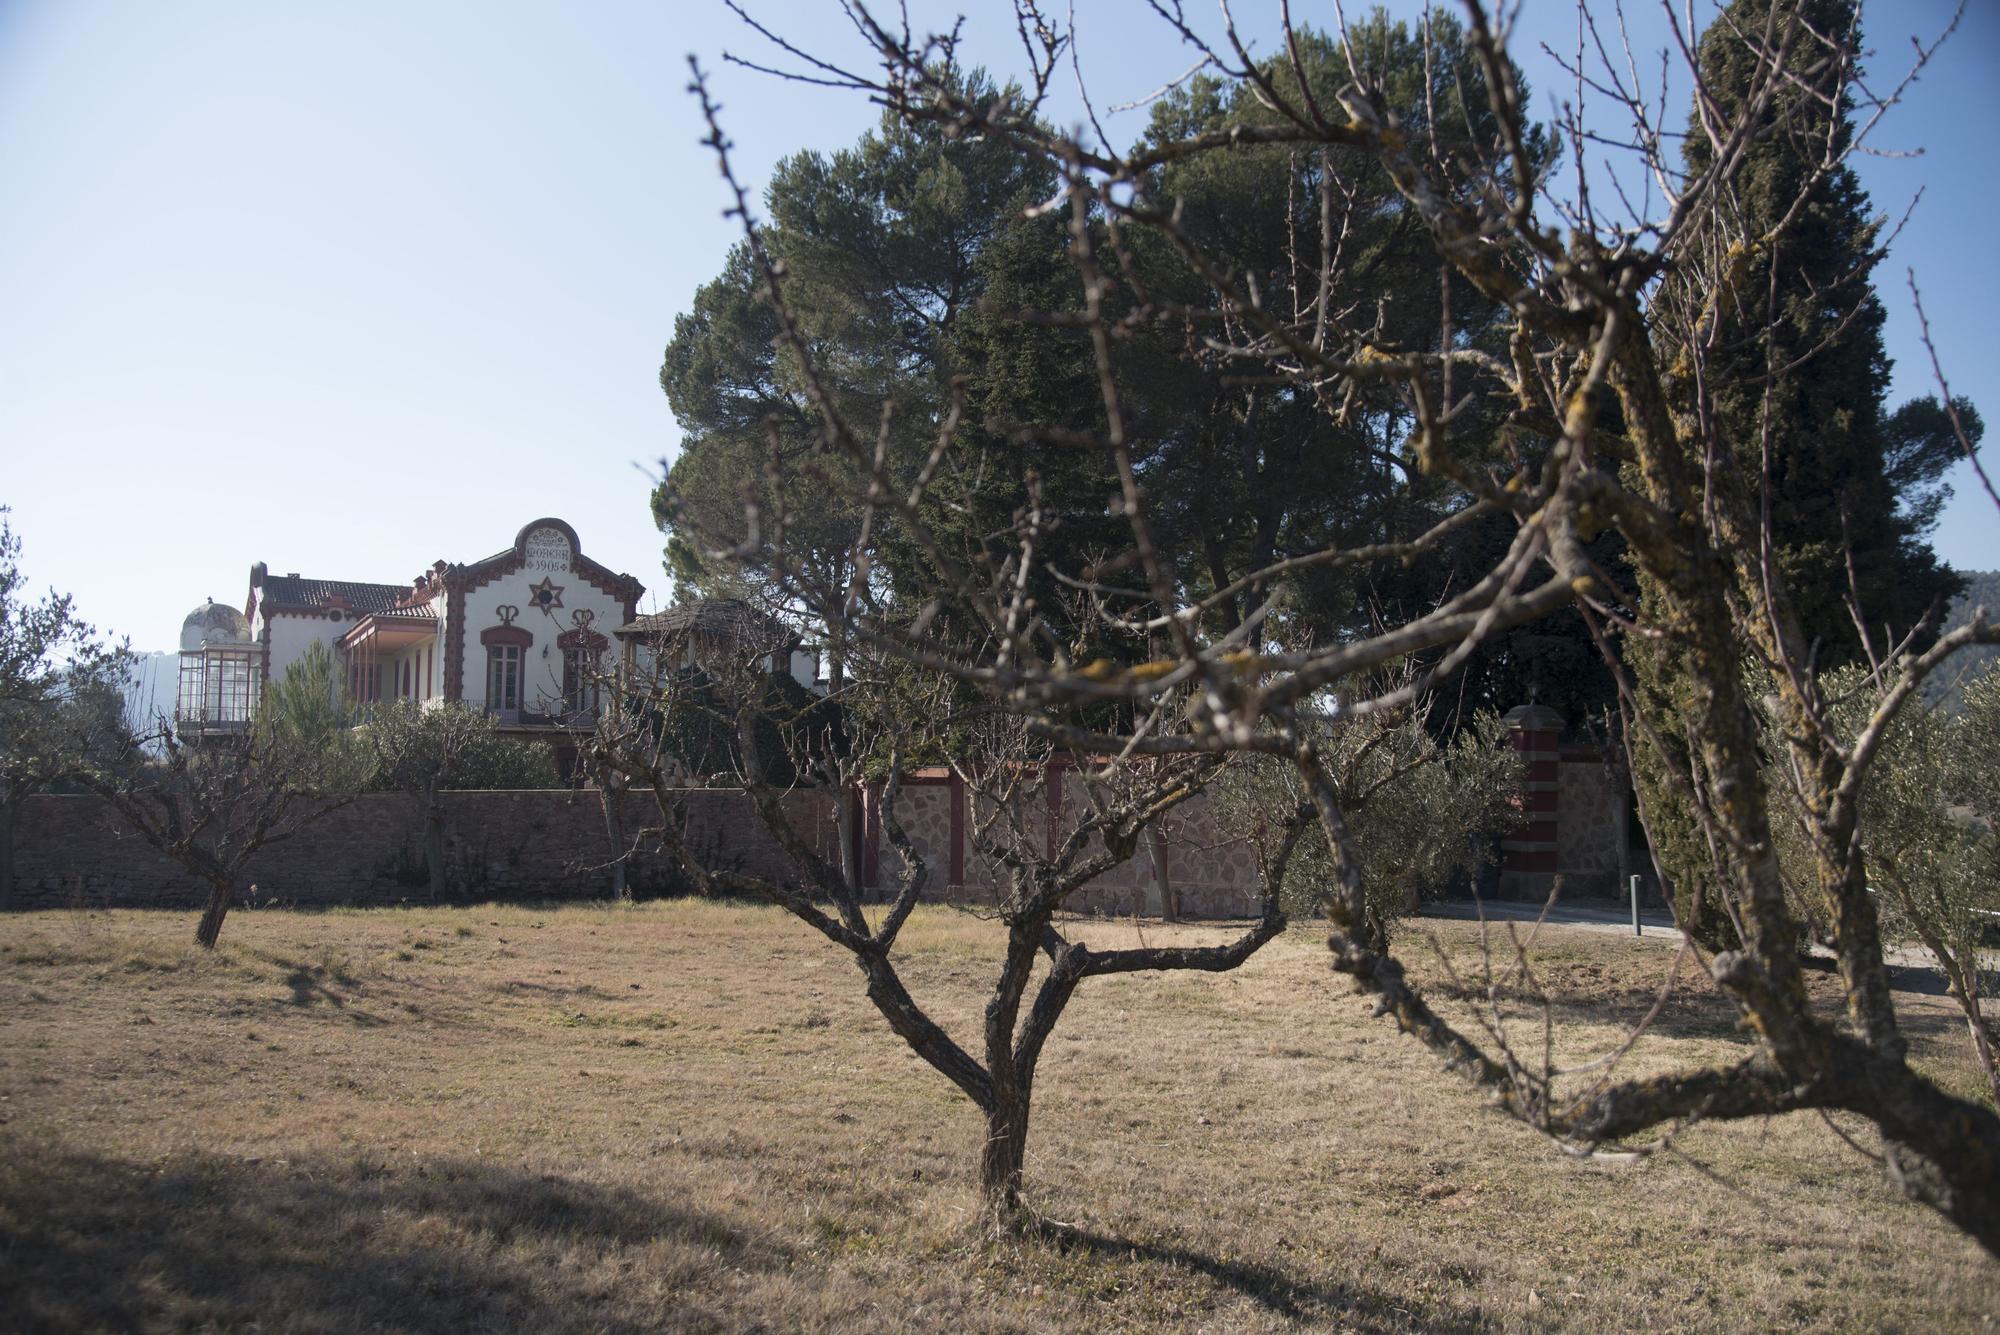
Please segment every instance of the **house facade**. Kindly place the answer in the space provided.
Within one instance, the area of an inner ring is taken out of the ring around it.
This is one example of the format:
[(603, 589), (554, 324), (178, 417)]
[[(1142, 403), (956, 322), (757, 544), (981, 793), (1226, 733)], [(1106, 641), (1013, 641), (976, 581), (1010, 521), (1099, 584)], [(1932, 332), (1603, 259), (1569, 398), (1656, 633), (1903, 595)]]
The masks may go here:
[(331, 653), (357, 703), (458, 701), (493, 714), (504, 731), (559, 740), (593, 723), (598, 703), (595, 681), (616, 647), (615, 632), (633, 622), (645, 587), (633, 576), (611, 570), (585, 555), (574, 528), (558, 518), (540, 518), (520, 528), (511, 545), (481, 560), (460, 564), (438, 561), (404, 585), (271, 574), (265, 562), (253, 565), (242, 613), (209, 602), (189, 617), (183, 632), (177, 713), (184, 731), (223, 734), (246, 727), (264, 688), (318, 643)]

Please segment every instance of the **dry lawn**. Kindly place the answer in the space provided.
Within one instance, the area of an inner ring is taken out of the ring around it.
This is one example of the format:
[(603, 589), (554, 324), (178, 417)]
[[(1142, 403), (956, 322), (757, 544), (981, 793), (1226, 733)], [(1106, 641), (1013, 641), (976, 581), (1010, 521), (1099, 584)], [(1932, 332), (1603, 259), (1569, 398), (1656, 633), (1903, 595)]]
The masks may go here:
[[(977, 1116), (878, 1021), (845, 957), (772, 909), (679, 901), (642, 906), (237, 913), (213, 956), (187, 946), (193, 915), (44, 913), (0, 918), (0, 1322), (11, 1329), (514, 1330), (965, 1329), (1977, 1329), (2000, 1307), (2000, 1270), (1944, 1223), (1898, 1197), (1815, 1116), (1686, 1131), (1672, 1150), (1638, 1164), (1575, 1163), (1489, 1110), (1329, 973), (1316, 936), (1299, 930), (1234, 975), (1097, 979), (1082, 990), (1044, 1059), (1029, 1157), (1029, 1197), (1065, 1230), (1031, 1241), (989, 1244), (972, 1227)], [(1577, 1002), (1558, 1011), (1558, 1052), (1584, 1055), (1650, 1002), (1672, 950), (1571, 928), (1543, 933), (1537, 968)], [(981, 921), (940, 909), (907, 928), (910, 986), (962, 1036), (972, 1033), (998, 935)], [(1723, 1054), (1742, 1041), (1716, 997), (1689, 987), (1629, 1063), (1634, 1071)], [(1942, 997), (1904, 997), (1923, 1061), (1968, 1093), (1978, 1088)], [(1477, 966), (1474, 925), (1435, 924), (1460, 969)], [(1079, 926), (1090, 940), (1133, 940), (1133, 923)], [(1539, 1052), (1540, 1023), (1522, 1021), (1523, 1046)], [(1150, 927), (1147, 940), (1206, 933)]]

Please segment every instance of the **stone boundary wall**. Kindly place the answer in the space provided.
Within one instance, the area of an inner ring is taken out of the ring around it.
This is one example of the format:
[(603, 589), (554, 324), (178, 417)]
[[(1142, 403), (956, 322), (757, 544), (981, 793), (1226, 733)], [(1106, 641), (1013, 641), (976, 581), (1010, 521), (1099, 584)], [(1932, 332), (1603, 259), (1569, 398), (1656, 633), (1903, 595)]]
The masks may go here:
[[(447, 878), (452, 899), (601, 898), (611, 894), (617, 849), (597, 790), (459, 791), (445, 794)], [(1617, 894), (1625, 871), (1624, 778), (1589, 749), (1559, 747), (1550, 728), (1516, 730), (1531, 766), (1522, 824), (1505, 839), (1500, 895), (1541, 898), (1558, 875), (1572, 894)], [(112, 809), (95, 797), (42, 795), (24, 799), (15, 815), (14, 908), (198, 906), (207, 888), (130, 832)], [(253, 858), (245, 880), (259, 888), (255, 902), (295, 905), (376, 905), (429, 901), (421, 802), (403, 794), (366, 794)], [(1130, 858), (1070, 898), (1070, 910), (1122, 915), (1240, 918), (1256, 915), (1259, 891), (1251, 848), (1223, 836), (1205, 799), (1199, 796), (1173, 812)], [(971, 905), (993, 904), (1006, 876), (971, 847), (972, 800), (956, 778), (912, 777), (898, 800), (902, 825), (930, 867), (931, 897)], [(797, 884), (801, 878), (740, 789), (689, 791), (691, 840), (707, 866)], [(878, 789), (856, 794), (855, 849), (865, 885), (879, 896), (893, 893), (901, 860), (881, 829)], [(1061, 837), (1084, 800), (1077, 774), (1031, 789), (1025, 828), (1029, 838)], [(785, 798), (804, 837), (828, 860), (838, 859), (839, 792), (801, 789)], [(663, 856), (644, 852), (627, 863), (627, 883), (640, 896), (690, 889)], [(623, 827), (630, 836), (659, 820), (651, 794), (623, 793)]]
[(1631, 789), (1622, 765), (1610, 761), (1596, 748), (1564, 746), (1559, 753), (1557, 853), (1556, 866), (1568, 893), (1615, 898), (1624, 893), (1624, 877), (1633, 871), (1649, 871), (1636, 865), (1629, 850), (1625, 809)]
[(1658, 889), (1642, 846), (1635, 847), (1637, 824), (1628, 818), (1632, 784), (1621, 759), (1590, 745), (1565, 744), (1560, 740), (1566, 723), (1560, 714), (1544, 706), (1530, 705), (1511, 710), (1502, 718), (1509, 730), (1508, 742), (1524, 761), (1525, 781), (1518, 823), (1501, 838), (1502, 859), (1496, 889), (1500, 898), (1542, 900), (1559, 884), (1568, 896), (1623, 897), (1630, 874), (1641, 874), (1647, 894), (1657, 896)]
[[(1074, 912), (1217, 919), (1256, 917), (1261, 893), (1251, 845), (1221, 834), (1206, 796), (1198, 795), (1173, 811), (1153, 829), (1135, 855), (1073, 894), (1064, 906)], [(1006, 868), (973, 848), (969, 829), (984, 813), (974, 813), (974, 800), (956, 778), (918, 776), (906, 779), (898, 804), (899, 819), (915, 850), (930, 864), (932, 885), (944, 884), (943, 899), (973, 906), (993, 905), (1007, 882)], [(1075, 813), (1086, 808), (1082, 777), (1064, 767), (1059, 781), (1032, 787), (1024, 799), (1031, 804), (1022, 823), (1029, 838), (1049, 842), (1067, 836)], [(902, 861), (881, 830), (872, 792), (863, 801), (861, 865), (866, 883), (885, 894), (894, 893)]]
[[(447, 873), (454, 901), (525, 898), (602, 898), (611, 894), (614, 847), (601, 797), (596, 791), (457, 791), (445, 794)], [(195, 907), (205, 899), (206, 887), (131, 831), (111, 807), (94, 797), (38, 795), (22, 801), (14, 824), (14, 908)], [(362, 795), (252, 858), (245, 880), (259, 888), (254, 903), (288, 905), (379, 905), (430, 901), (423, 851), (423, 807), (402, 793)], [(793, 879), (788, 861), (739, 790), (704, 790), (691, 793), (693, 838), (711, 867)], [(628, 867), (628, 883), (639, 894), (668, 893), (685, 888), (659, 855), (640, 855)], [(793, 794), (797, 819), (831, 851), (837, 829), (831, 796)], [(660, 820), (649, 792), (623, 794), (626, 828), (633, 833)]]
[[(443, 795), (450, 900), (604, 898), (611, 894), (616, 844), (598, 791), (455, 791)], [(37, 795), (19, 804), (14, 831), (14, 908), (199, 907), (208, 888), (133, 833), (111, 807), (91, 795)], [(252, 903), (291, 906), (381, 905), (430, 902), (422, 803), (404, 794), (366, 793), (254, 856), (244, 878), (258, 888)], [(1186, 917), (1253, 917), (1257, 902), (1254, 861), (1246, 844), (1222, 844), (1198, 801), (1179, 811), (1134, 857), (1074, 896), (1067, 907), (1082, 912), (1159, 915), (1168, 904)], [(944, 783), (911, 783), (898, 806), (913, 843), (931, 865), (932, 898), (975, 905), (992, 903), (1003, 877), (968, 845), (964, 790)], [(797, 884), (801, 878), (740, 790), (691, 790), (690, 839), (707, 866)], [(840, 794), (804, 789), (785, 798), (795, 824), (823, 856), (837, 859)], [(864, 796), (855, 826), (867, 885), (878, 893), (893, 893), (899, 861), (868, 802)], [(640, 896), (690, 889), (662, 856), (644, 852), (627, 863), (627, 883)], [(629, 837), (660, 819), (649, 792), (623, 793), (623, 823)], [(1081, 801), (1072, 774), (1055, 800), (1059, 831), (1061, 801)], [(1038, 813), (1036, 834), (1046, 835), (1047, 815)]]

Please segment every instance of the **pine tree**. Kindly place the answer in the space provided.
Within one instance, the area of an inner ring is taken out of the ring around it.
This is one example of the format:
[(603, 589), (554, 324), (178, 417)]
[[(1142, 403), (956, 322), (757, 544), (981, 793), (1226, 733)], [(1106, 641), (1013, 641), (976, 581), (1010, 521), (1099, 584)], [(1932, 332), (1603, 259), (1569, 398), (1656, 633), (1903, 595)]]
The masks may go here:
[[(934, 440), (963, 357), (961, 326), (974, 319), (993, 267), (985, 252), (1020, 229), (1023, 210), (1054, 192), (1051, 174), (993, 142), (960, 138), (886, 117), (877, 129), (835, 154), (800, 153), (779, 164), (767, 193), (760, 242), (783, 270), (783, 299), (813, 357), (820, 391), (832, 397), (847, 422), (872, 428), (893, 401), (889, 464), (900, 476), (912, 473)], [(779, 342), (779, 323), (747, 245), (737, 245), (719, 276), (699, 290), (692, 310), (678, 318), (660, 378), (685, 437), (666, 484), (654, 493), (654, 516), (668, 537), (667, 564), (679, 581), (706, 595), (756, 597), (740, 569), (713, 569), (703, 558), (703, 546), (747, 537), (744, 486), (769, 517), (782, 504), (790, 553), (819, 567), (810, 573), (838, 588), (860, 529), (859, 471), (820, 443), (821, 420), (795, 353)], [(880, 518), (870, 533), (894, 574), (896, 532)], [(999, 96), (977, 73), (968, 76), (971, 96)], [(1060, 221), (1042, 226), (1060, 258)]]

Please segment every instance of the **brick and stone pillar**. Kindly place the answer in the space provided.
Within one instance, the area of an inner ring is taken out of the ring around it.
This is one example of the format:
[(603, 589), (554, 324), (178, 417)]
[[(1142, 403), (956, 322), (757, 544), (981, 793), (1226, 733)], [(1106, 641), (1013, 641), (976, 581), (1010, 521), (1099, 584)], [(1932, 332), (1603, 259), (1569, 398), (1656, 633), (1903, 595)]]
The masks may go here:
[(860, 883), (858, 889), (865, 892), (880, 885), (881, 803), (883, 783), (876, 781), (856, 785), (855, 796), (859, 811), (854, 830), (856, 870)]
[(1511, 744), (1525, 763), (1521, 823), (1503, 837), (1499, 890), (1501, 898), (1545, 900), (1554, 886), (1557, 869), (1560, 747), (1559, 740), (1565, 721), (1556, 710), (1533, 704), (1515, 708), (1503, 716)]
[(949, 867), (948, 886), (954, 893), (963, 891), (966, 873), (967, 813), (968, 797), (967, 786), (959, 773), (954, 767), (948, 777), (949, 807)]

